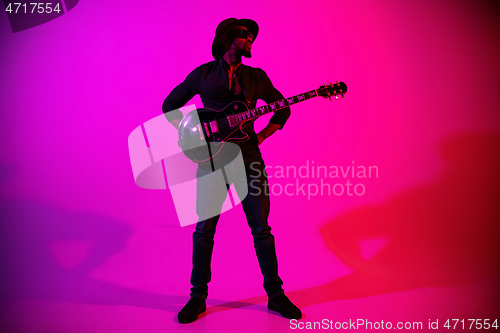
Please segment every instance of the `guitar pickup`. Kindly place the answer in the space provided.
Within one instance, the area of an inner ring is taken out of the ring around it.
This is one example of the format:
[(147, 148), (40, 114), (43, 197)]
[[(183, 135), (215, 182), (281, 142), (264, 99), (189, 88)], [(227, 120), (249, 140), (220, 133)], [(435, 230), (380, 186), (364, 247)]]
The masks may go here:
[(217, 121), (213, 121), (209, 123), (210, 125), (210, 129), (212, 133), (218, 133), (219, 131), (219, 130), (218, 126)]
[(229, 115), (231, 116), (227, 116), (227, 119), (230, 127), (233, 127), (237, 125), (234, 118), (234, 115)]

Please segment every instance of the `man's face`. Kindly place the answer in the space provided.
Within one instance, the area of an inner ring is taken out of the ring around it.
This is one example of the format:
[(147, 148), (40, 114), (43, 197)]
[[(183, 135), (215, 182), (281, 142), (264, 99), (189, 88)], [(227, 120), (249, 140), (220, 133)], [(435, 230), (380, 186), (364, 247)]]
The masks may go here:
[(228, 37), (232, 35), (236, 37), (231, 47), (232, 50), (241, 55), (248, 58), (252, 57), (251, 53), (251, 49), (254, 37), (248, 30), (248, 29), (242, 26), (239, 26), (234, 30), (228, 33)]

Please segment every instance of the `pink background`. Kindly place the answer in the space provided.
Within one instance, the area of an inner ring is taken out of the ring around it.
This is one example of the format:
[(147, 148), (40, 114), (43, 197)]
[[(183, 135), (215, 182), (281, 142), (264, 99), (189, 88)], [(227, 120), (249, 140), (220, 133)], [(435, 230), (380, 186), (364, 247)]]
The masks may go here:
[[(311, 163), (328, 166), (378, 165), (379, 178), (350, 180), (366, 185), (364, 196), (273, 196), (270, 220), (276, 240), (280, 271), (286, 293), (304, 311), (306, 321), (364, 319), (375, 321), (435, 321), (442, 325), (447, 318), (498, 318), (500, 269), (498, 260), (500, 164), (500, 9), (497, 1), (271, 1), (233, 2), (113, 1), (81, 0), (75, 8), (59, 18), (29, 30), (12, 34), (6, 14), (0, 14), (0, 112), (1, 286), (2, 332), (64, 332), (289, 331), (289, 321), (267, 313), (265, 295), (249, 229), (240, 207), (223, 214), (217, 230), (207, 316), (188, 326), (176, 323), (176, 314), (188, 299), (192, 226), (180, 228), (169, 190), (144, 190), (134, 183), (126, 140), (134, 128), (159, 115), (164, 97), (197, 66), (211, 60), (211, 45), (217, 23), (228, 17), (256, 19), (261, 29), (252, 50), (254, 57), (244, 63), (265, 69), (274, 84), (286, 97), (314, 89), (333, 80), (345, 81), (349, 89), (345, 99), (331, 102), (319, 98), (294, 106), (286, 127), (260, 146), (267, 166), (299, 166)], [(291, 179), (271, 179), (271, 184), (286, 185)], [(262, 128), (268, 121), (262, 118), (256, 126)], [(191, 101), (201, 106), (199, 97)]]

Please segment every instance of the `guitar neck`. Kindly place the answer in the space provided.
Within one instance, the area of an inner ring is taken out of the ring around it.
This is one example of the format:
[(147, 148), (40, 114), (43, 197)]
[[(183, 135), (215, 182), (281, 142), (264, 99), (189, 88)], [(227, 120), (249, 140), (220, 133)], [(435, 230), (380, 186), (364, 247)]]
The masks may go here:
[(264, 115), (290, 106), (318, 96), (317, 90), (312, 90), (307, 92), (273, 102), (263, 106), (229, 116), (228, 118), (235, 117), (229, 121), (231, 122), (242, 123), (251, 120), (255, 119)]

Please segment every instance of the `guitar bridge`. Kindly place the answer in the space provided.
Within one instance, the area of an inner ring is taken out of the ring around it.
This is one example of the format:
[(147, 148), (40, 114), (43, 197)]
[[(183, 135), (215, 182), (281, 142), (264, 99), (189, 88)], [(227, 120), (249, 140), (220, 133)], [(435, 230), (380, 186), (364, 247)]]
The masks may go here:
[(213, 135), (213, 133), (218, 133), (219, 131), (219, 130), (218, 126), (217, 121), (213, 121), (208, 124), (210, 124), (210, 128)]

